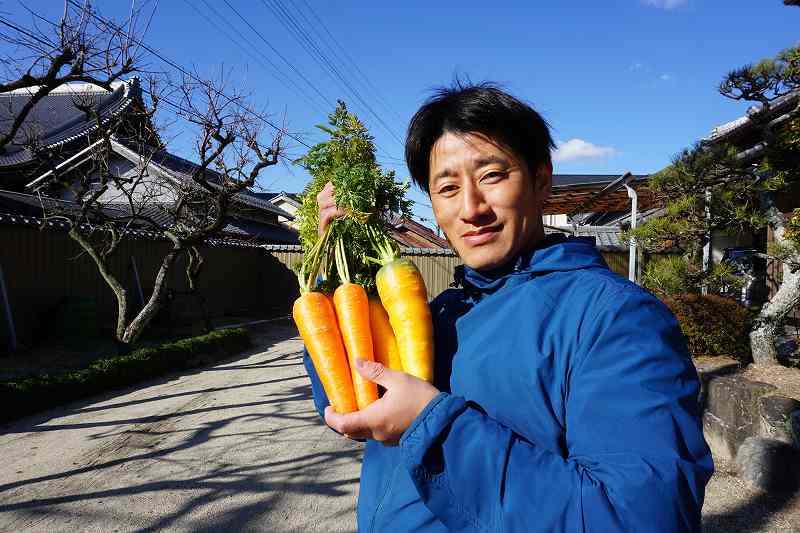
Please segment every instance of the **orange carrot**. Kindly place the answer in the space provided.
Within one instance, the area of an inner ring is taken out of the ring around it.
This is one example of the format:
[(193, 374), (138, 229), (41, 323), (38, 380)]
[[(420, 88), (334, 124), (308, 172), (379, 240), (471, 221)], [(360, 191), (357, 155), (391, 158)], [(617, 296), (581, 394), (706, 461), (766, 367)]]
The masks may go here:
[(345, 281), (335, 290), (333, 298), (336, 314), (349, 361), (356, 400), (359, 409), (363, 409), (373, 402), (378, 399), (377, 385), (361, 376), (355, 368), (355, 359), (374, 360), (372, 338), (369, 319), (370, 315), (368, 299), (365, 290), (359, 285)]
[(370, 322), (375, 360), (382, 363), (386, 367), (394, 370), (403, 371), (402, 363), (400, 357), (395, 336), (390, 323), (386, 311), (383, 307), (379, 298), (369, 298), (370, 318)]
[(293, 317), (319, 376), (326, 394), (334, 410), (340, 413), (349, 413), (358, 409), (350, 374), (350, 370), (341, 337), (334, 308), (329, 297), (319, 292), (305, 292), (293, 304)]

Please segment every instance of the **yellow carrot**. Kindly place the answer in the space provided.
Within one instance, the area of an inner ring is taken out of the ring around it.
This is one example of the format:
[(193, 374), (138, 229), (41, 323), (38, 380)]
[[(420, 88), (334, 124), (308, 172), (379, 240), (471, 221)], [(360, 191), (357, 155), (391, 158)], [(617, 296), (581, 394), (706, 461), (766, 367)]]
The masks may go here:
[(434, 344), (432, 318), (428, 304), (427, 293), (424, 281), (419, 271), (411, 261), (400, 258), (395, 244), (384, 234), (379, 233), (375, 228), (368, 228), (376, 250), (379, 255), (379, 262), (383, 265), (376, 275), (376, 285), (382, 304), (388, 315), (396, 340), (404, 372), (428, 381), (433, 382), (434, 356)]
[(383, 364), (384, 366), (393, 370), (403, 371), (402, 363), (394, 334), (387, 314), (379, 298), (369, 298), (370, 318), (370, 322), (375, 360)]
[(376, 275), (376, 283), (381, 302), (386, 310), (395, 336), (404, 372), (428, 381), (433, 382), (434, 347), (432, 319), (427, 299), (427, 293), (423, 279), (415, 265), (407, 259), (395, 259), (383, 266)]

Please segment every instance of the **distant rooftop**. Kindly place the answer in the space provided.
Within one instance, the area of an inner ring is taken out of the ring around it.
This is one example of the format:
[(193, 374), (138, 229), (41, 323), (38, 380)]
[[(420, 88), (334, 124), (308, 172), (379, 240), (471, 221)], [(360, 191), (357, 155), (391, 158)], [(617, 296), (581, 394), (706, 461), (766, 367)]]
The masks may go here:
[[(0, 154), (0, 167), (26, 164), (34, 160), (34, 156), (24, 144), (28, 136), (36, 136), (42, 146), (51, 148), (65, 144), (97, 129), (97, 123), (76, 107), (76, 103), (91, 105), (97, 109), (104, 123), (126, 110), (134, 100), (140, 97), (140, 89), (138, 79), (132, 77), (129, 81), (111, 84), (114, 91), (110, 92), (95, 85), (82, 83), (64, 85), (51, 92), (35, 105), (12, 141)], [(21, 109), (29, 102), (36, 88), (26, 88), (0, 94), (0, 131), (8, 132)]]
[[(713, 128), (710, 134), (706, 137), (702, 139), (703, 142), (714, 143), (725, 141), (732, 141), (739, 137), (748, 133), (756, 126), (756, 119), (765, 118), (758, 116), (764, 112), (763, 106), (759, 105), (755, 105), (748, 108), (745, 115), (736, 119)], [(781, 115), (791, 110), (800, 100), (800, 90), (796, 90), (774, 100), (770, 104), (768, 118)]]
[[(543, 208), (543, 214), (547, 215), (572, 213), (576, 209), (583, 205), (598, 192), (616, 180), (620, 178), (620, 175), (587, 175), (553, 174), (553, 184), (550, 196), (545, 202)], [(630, 210), (630, 200), (624, 187), (619, 189), (606, 195), (600, 200), (592, 204), (590, 212), (612, 212)], [(655, 202), (655, 198), (647, 187), (648, 175), (634, 175), (630, 185), (639, 193), (639, 209), (645, 209)]]

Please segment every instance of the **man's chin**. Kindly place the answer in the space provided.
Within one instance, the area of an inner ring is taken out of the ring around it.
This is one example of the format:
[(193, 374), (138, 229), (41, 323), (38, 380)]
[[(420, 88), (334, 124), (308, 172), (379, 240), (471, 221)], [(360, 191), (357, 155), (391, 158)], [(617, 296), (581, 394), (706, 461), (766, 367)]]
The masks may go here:
[(469, 253), (464, 253), (459, 255), (464, 264), (470, 268), (477, 271), (489, 271), (503, 266), (511, 260), (510, 254), (499, 252), (495, 250), (469, 250)]

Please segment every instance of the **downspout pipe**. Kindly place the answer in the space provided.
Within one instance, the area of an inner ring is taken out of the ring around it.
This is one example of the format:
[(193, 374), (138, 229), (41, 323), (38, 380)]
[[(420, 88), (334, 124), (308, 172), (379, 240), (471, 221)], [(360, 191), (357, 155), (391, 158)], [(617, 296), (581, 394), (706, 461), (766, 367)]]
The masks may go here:
[[(635, 229), (637, 225), (638, 211), (638, 193), (629, 184), (632, 179), (632, 175), (630, 179), (625, 181), (623, 184), (627, 192), (628, 197), (631, 198), (631, 230)], [(631, 237), (629, 244), (629, 280), (635, 283), (636, 281), (636, 270), (637, 246), (635, 238)]]

